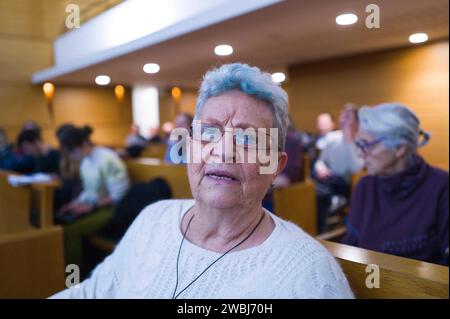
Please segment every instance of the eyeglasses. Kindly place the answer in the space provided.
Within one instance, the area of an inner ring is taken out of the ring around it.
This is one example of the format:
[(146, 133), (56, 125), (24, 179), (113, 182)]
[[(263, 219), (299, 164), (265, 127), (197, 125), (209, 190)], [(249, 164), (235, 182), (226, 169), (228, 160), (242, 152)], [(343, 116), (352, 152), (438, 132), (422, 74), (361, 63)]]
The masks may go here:
[(384, 137), (380, 137), (370, 142), (366, 142), (366, 141), (360, 139), (356, 139), (354, 143), (355, 143), (356, 147), (357, 147), (365, 154), (367, 154), (370, 150), (372, 148), (376, 145), (383, 141), (385, 139)]
[[(224, 135), (225, 132), (231, 132), (232, 134), (234, 143), (238, 146), (247, 149), (254, 149), (258, 148), (263, 149), (270, 149), (271, 145), (271, 139), (275, 138), (268, 133), (267, 133), (258, 129), (250, 128), (245, 129), (239, 128), (224, 128), (217, 125), (205, 123), (203, 123), (192, 126), (192, 132), (193, 139), (202, 142), (203, 144), (219, 142)], [(278, 141), (274, 142), (278, 144)]]

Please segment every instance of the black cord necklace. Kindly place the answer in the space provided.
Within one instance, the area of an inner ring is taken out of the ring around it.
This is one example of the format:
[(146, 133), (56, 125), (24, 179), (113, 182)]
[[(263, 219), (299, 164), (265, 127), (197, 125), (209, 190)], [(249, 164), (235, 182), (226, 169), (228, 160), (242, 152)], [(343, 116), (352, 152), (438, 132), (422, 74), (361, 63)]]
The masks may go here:
[(177, 294), (176, 295), (176, 291), (178, 287), (178, 280), (179, 278), (178, 273), (179, 259), (181, 251), (182, 246), (191, 223), (195, 215), (192, 215), (192, 216), (189, 221), (185, 231), (178, 251), (176, 269), (176, 285), (171, 299), (175, 299), (182, 293), (187, 289), (196, 281), (211, 267), (217, 262), (231, 251), (236, 248), (247, 240), (256, 230), (262, 221), (265, 215), (264, 211), (261, 217), (256, 225), (250, 233), (241, 241), (223, 254), (219, 257), (213, 262), (204, 270), (192, 281), (183, 289)]

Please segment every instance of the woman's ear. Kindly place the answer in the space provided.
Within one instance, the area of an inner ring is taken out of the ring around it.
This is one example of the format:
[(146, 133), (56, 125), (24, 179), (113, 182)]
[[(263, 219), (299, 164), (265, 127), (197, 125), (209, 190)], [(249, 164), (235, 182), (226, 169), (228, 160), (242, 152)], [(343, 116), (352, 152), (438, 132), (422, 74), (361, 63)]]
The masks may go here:
[(278, 158), (278, 164), (277, 169), (275, 173), (272, 177), (272, 183), (279, 174), (283, 171), (287, 164), (288, 156), (286, 152), (280, 152)]
[(395, 156), (397, 159), (406, 156), (408, 152), (408, 146), (406, 144), (402, 144), (398, 146), (397, 145), (395, 152)]

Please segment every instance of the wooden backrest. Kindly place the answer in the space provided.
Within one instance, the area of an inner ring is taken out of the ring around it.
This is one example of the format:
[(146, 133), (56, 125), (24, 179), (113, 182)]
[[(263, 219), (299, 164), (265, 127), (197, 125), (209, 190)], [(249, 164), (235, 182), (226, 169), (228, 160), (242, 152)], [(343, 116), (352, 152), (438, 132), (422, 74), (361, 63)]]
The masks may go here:
[[(449, 298), (449, 268), (442, 266), (387, 254), (377, 252), (346, 245), (325, 241), (320, 241), (340, 263), (354, 293), (356, 298)], [(377, 265), (379, 270), (379, 288), (369, 288), (365, 285), (367, 277), (374, 274), (374, 270), (370, 269), (366, 270), (369, 264)]]
[(142, 152), (140, 156), (140, 157), (149, 158), (155, 158), (163, 160), (165, 158), (166, 148), (167, 148), (165, 144), (153, 144), (151, 145), (146, 147)]
[(311, 168), (311, 161), (310, 157), (306, 154), (304, 154), (303, 157), (303, 181), (305, 181), (310, 180)]
[(315, 187), (311, 180), (299, 183), (295, 183), (283, 189), (275, 189), (273, 193), (274, 206), (275, 214), (282, 218), (293, 222), (300, 226), (305, 231), (311, 235), (316, 235), (317, 231), (317, 219), (316, 202)]
[(361, 178), (367, 175), (367, 171), (365, 170), (361, 170), (361, 171), (354, 173), (351, 178), (351, 190), (353, 191), (355, 187)]
[(8, 182), (8, 175), (15, 174), (19, 174), (11, 171), (0, 170), (0, 234), (14, 233), (30, 229), (30, 212), (33, 198), (35, 199), (36, 211), (39, 215), (39, 227), (43, 228), (53, 226), (53, 214), (54, 216), (53, 206), (54, 190), (60, 187), (60, 181), (54, 181), (34, 183), (30, 185), (15, 187), (11, 186)]
[(126, 164), (129, 176), (133, 183), (148, 181), (155, 178), (160, 177), (166, 180), (172, 189), (172, 194), (173, 198), (181, 199), (186, 198), (192, 198), (192, 194), (190, 188), (187, 175), (187, 170), (186, 165), (177, 165), (167, 164), (158, 159), (140, 158), (139, 159), (127, 160)]
[(64, 286), (65, 276), (64, 262), (63, 239), (62, 229), (58, 226), (53, 226), (43, 229), (35, 229), (19, 233), (4, 235), (0, 235), (0, 299), (7, 298), (45, 298), (65, 288)]
[(13, 187), (8, 182), (8, 176), (11, 172), (0, 170), (0, 234), (6, 234), (19, 232), (28, 230), (31, 228), (29, 220), (29, 216), (31, 199), (31, 195), (30, 190), (25, 187)]

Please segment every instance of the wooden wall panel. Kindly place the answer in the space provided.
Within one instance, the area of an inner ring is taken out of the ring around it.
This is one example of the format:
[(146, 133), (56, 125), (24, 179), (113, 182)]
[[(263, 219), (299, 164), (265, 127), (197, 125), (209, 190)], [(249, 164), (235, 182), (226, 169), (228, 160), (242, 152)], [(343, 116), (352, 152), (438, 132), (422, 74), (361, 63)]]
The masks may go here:
[[(1, 0), (0, 5), (0, 75), (0, 126), (5, 128), (10, 139), (14, 140), (25, 120), (33, 120), (42, 126), (44, 141), (55, 144), (54, 131), (62, 123), (72, 122), (76, 124), (89, 124), (94, 127), (93, 140), (102, 144), (115, 145), (122, 145), (131, 125), (131, 104), (130, 91), (127, 90), (125, 99), (121, 104), (115, 100), (113, 87), (104, 88), (94, 87), (56, 87), (55, 97), (53, 102), (54, 118), (50, 118), (46, 102), (43, 96), (41, 86), (32, 86), (30, 78), (32, 73), (51, 66), (53, 55), (52, 42), (55, 37), (65, 31), (64, 23), (66, 15), (65, 5), (69, 3), (79, 4), (81, 8), (87, 8), (94, 4), (95, 0), (80, 0), (76, 1), (62, 0)], [(109, 5), (120, 1), (108, 1)]]

